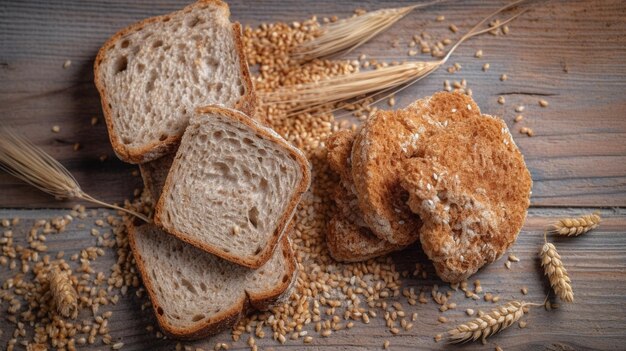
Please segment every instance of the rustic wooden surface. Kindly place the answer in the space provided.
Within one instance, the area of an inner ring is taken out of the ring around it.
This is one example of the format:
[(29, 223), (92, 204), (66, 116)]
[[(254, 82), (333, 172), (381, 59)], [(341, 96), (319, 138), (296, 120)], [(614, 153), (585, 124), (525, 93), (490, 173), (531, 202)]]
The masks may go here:
[[(525, 331), (509, 330), (491, 340), (488, 346), (475, 345), (463, 346), (469, 349), (493, 349), (495, 343), (506, 349), (549, 349), (553, 350), (626, 349), (626, 212), (618, 208), (626, 205), (626, 3), (619, 0), (593, 1), (533, 1), (533, 10), (512, 23), (509, 36), (482, 36), (462, 45), (446, 67), (457, 61), (464, 68), (454, 75), (441, 70), (396, 97), (400, 107), (419, 97), (441, 90), (443, 79), (458, 80), (466, 78), (482, 111), (505, 118), (526, 158), (534, 180), (532, 208), (524, 230), (513, 250), (523, 260), (508, 272), (499, 261), (477, 274), (486, 289), (497, 292), (504, 298), (520, 298), (520, 286), (529, 286), (528, 300), (541, 301), (547, 291), (535, 258), (543, 229), (553, 218), (587, 212), (602, 207), (605, 218), (601, 229), (588, 236), (558, 242), (574, 280), (577, 302), (550, 313), (536, 308), (527, 318), (529, 325)], [(178, 9), (186, 1), (17, 1), (5, 0), (0, 3), (0, 122), (12, 124), (69, 168), (86, 191), (101, 200), (118, 202), (131, 196), (134, 189), (141, 187), (141, 180), (131, 173), (137, 167), (117, 161), (109, 144), (92, 73), (93, 58), (101, 44), (117, 30), (140, 19)], [(406, 43), (423, 29), (437, 38), (455, 38), (488, 13), (503, 5), (506, 1), (451, 1), (413, 12), (388, 31), (356, 51), (353, 58), (363, 53), (378, 59), (408, 59)], [(432, 304), (407, 308), (421, 316), (413, 331), (391, 338), (379, 318), (327, 339), (317, 338), (307, 349), (380, 349), (385, 338), (391, 341), (392, 349), (439, 349), (452, 347), (433, 343), (432, 336), (448, 328), (435, 322), (438, 313)], [(314, 14), (319, 16), (349, 16), (356, 7), (373, 9), (403, 5), (409, 1), (348, 1), (230, 0), (232, 19), (251, 25), (275, 21), (300, 21)], [(5, 174), (0, 174), (0, 218), (18, 216), (31, 220), (66, 212), (40, 209), (66, 207), (70, 204), (56, 201)], [(128, 297), (115, 306), (111, 335), (124, 341), (128, 349), (172, 349), (174, 343), (157, 340), (144, 329), (154, 322), (150, 311), (140, 312), (141, 299)], [(75, 228), (63, 234), (50, 237), (50, 251), (76, 252), (92, 242), (87, 231)], [(466, 320), (461, 313), (466, 307), (486, 305), (457, 297), (458, 310), (445, 313), (454, 321)], [(417, 249), (394, 256), (399, 265), (409, 266), (424, 259)], [(300, 342), (289, 342), (283, 346), (266, 340), (259, 344), (277, 349), (306, 349)], [(512, 121), (516, 104), (526, 105), (525, 122), (516, 126)], [(0, 349), (5, 348), (9, 327), (0, 313)], [(405, 285), (427, 288), (440, 281), (406, 279)], [(515, 132), (522, 126), (532, 127), (536, 134), (532, 139)], [(229, 339), (227, 333), (197, 345), (209, 346)], [(96, 263), (104, 269), (113, 261), (113, 251)], [(537, 104), (539, 97), (551, 102), (548, 108), (540, 108)], [(461, 29), (455, 36), (447, 28), (452, 22)], [(484, 51), (482, 60), (472, 57), (477, 48)], [(495, 102), (500, 95), (507, 97), (505, 106)], [(433, 21), (436, 15), (446, 15), (442, 24)], [(391, 48), (391, 41), (400, 38), (400, 48)], [(480, 70), (486, 61), (492, 66), (488, 73)], [(51, 133), (52, 125), (61, 125), (61, 133)], [(76, 141), (83, 146), (77, 153), (71, 149)], [(93, 115), (101, 121), (94, 127), (89, 123)], [(503, 72), (510, 78), (503, 83), (498, 79)], [(9, 273), (2, 267), (0, 277), (3, 281)], [(69, 69), (61, 68), (66, 60), (72, 60)]]
[[(477, 343), (451, 347), (443, 342), (434, 343), (433, 336), (469, 319), (464, 312), (467, 308), (489, 311), (495, 304), (465, 298), (460, 291), (450, 300), (458, 304), (457, 308), (441, 314), (436, 304), (430, 299), (427, 305), (408, 306), (404, 297), (398, 297), (408, 315), (416, 311), (419, 317), (412, 330), (393, 337), (385, 326), (383, 318), (372, 318), (370, 324), (355, 323), (354, 329), (336, 332), (329, 338), (321, 338), (309, 327), (309, 332), (316, 337), (311, 345), (303, 345), (302, 339), (282, 345), (268, 338), (256, 340), (260, 348), (311, 350), (380, 350), (384, 340), (390, 340), (392, 350), (438, 350), (442, 349), (493, 350), (496, 344), (507, 350), (624, 350), (626, 339), (626, 211), (622, 209), (602, 210), (603, 223), (599, 229), (578, 238), (554, 240), (572, 278), (576, 302), (572, 304), (560, 304), (560, 309), (549, 311), (536, 307), (524, 318), (528, 323), (527, 329), (519, 330), (517, 325), (491, 338), (486, 346)], [(505, 268), (502, 259), (482, 270), (472, 278), (480, 279), (485, 292), (490, 292), (501, 297), (501, 303), (511, 299), (521, 299), (532, 302), (542, 302), (550, 289), (539, 268), (537, 252), (543, 243), (543, 229), (558, 218), (586, 213), (593, 209), (541, 209), (531, 209), (525, 226), (511, 250), (522, 261), (513, 264), (511, 271)], [(156, 325), (151, 308), (141, 311), (141, 306), (146, 298), (136, 298), (134, 289), (129, 289), (128, 294), (115, 305), (101, 307), (101, 311), (112, 309), (111, 334), (116, 342), (125, 342), (124, 350), (173, 350), (177, 342), (156, 339), (154, 333), (145, 332), (148, 325)], [(47, 246), (50, 255), (63, 250), (67, 258), (87, 246), (94, 245), (96, 240), (77, 227), (81, 223), (89, 226), (100, 216), (76, 221), (65, 232), (48, 236)], [(393, 256), (398, 270), (412, 270), (416, 262), (425, 263), (429, 279), (403, 278), (404, 286), (428, 291), (437, 283), (442, 291), (450, 289), (437, 278), (426, 259), (416, 246)], [(66, 214), (65, 210), (2, 210), (0, 218), (20, 216), (21, 222), (14, 234), (17, 238), (15, 244), (26, 244), (25, 235), (16, 235), (29, 229), (36, 219), (49, 218)], [(189, 344), (210, 351), (217, 342), (231, 342), (229, 331), (215, 337)], [(92, 268), (106, 273), (115, 260), (112, 250), (92, 263)], [(0, 349), (4, 347), (15, 326), (0, 319), (0, 329), (5, 332), (0, 337)], [(249, 350), (244, 340), (231, 345), (231, 350)], [(1, 266), (0, 277), (2, 281), (14, 273)], [(437, 319), (442, 314), (450, 320), (445, 324), (438, 323)], [(520, 289), (524, 286), (528, 287), (529, 295), (522, 295)], [(103, 345), (97, 344), (93, 349), (102, 349)], [(103, 234), (107, 228), (100, 228)]]

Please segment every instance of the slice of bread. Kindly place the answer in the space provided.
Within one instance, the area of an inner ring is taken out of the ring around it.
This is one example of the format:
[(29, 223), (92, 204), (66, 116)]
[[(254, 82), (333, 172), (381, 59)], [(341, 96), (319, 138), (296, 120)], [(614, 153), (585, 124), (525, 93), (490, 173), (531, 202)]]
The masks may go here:
[(141, 21), (118, 32), (103, 45), (96, 58), (94, 68), (95, 84), (100, 94), (102, 106), (112, 146), (119, 158), (130, 163), (144, 163), (175, 151), (195, 107), (218, 103), (240, 110), (249, 115), (253, 114), (257, 103), (243, 48), (240, 25), (229, 23), (229, 9), (225, 2), (217, 0), (201, 0), (179, 11)]
[(169, 233), (201, 249), (238, 264), (256, 269), (267, 262), (291, 218), (302, 195), (308, 188), (310, 181), (309, 163), (303, 154), (272, 130), (261, 125), (238, 111), (216, 106), (209, 106), (197, 110), (184, 135), (156, 207), (154, 222)]
[(330, 168), (340, 176), (340, 181), (335, 187), (333, 194), (336, 209), (332, 213), (327, 229), (326, 238), (330, 254), (336, 260), (346, 262), (355, 262), (367, 260), (376, 257), (401, 249), (404, 246), (392, 244), (373, 235), (364, 220), (358, 204), (358, 200), (354, 192), (354, 187), (352, 179), (350, 156), (355, 135), (353, 131), (343, 130), (335, 133), (327, 139), (327, 158)]
[(235, 324), (238, 319), (251, 308), (263, 310), (280, 301), (289, 297), (291, 289), (297, 277), (297, 265), (287, 235), (283, 237), (280, 244), (269, 261), (259, 269), (253, 270), (233, 264), (185, 243), (161, 231), (153, 224), (146, 224), (136, 227), (131, 224), (129, 228), (129, 240), (134, 257), (153, 306), (158, 322), (163, 332), (172, 337), (187, 339), (196, 339), (217, 333)]
[(440, 278), (447, 282), (459, 282), (469, 277), (484, 265), (497, 260), (514, 242), (524, 222), (529, 204), (532, 180), (521, 153), (515, 144), (505, 122), (498, 118), (482, 114), (474, 101), (465, 94), (442, 92), (416, 102), (409, 108), (411, 117), (406, 123), (414, 125), (418, 133), (409, 149), (411, 154), (404, 164), (402, 175), (402, 185), (409, 193), (409, 207), (425, 221), (420, 234), (421, 247), (432, 261)]
[(351, 156), (354, 185), (364, 219), (374, 234), (381, 239), (399, 245), (408, 245), (418, 240), (421, 223), (420, 217), (411, 212), (406, 203), (409, 194), (400, 186), (403, 160), (410, 156), (407, 152), (407, 148), (413, 142), (412, 137), (417, 130), (415, 126), (406, 121), (410, 121), (410, 113), (405, 110), (389, 111), (379, 110), (376, 114), (365, 121), (353, 144)]
[[(335, 260), (343, 262), (356, 262), (363, 261), (380, 256), (402, 249), (403, 246), (395, 245), (380, 239), (375, 236), (368, 227), (359, 225), (362, 219), (354, 194), (349, 193), (345, 187), (338, 185), (334, 193), (337, 211), (333, 213), (327, 227), (326, 240), (329, 251), (331, 255)], [(346, 215), (350, 211), (356, 211), (351, 215)]]

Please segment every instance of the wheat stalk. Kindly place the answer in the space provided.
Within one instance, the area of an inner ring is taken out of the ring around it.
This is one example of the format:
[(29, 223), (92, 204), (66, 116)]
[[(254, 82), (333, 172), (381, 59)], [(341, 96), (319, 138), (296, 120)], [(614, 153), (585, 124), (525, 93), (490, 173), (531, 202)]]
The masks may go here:
[(57, 267), (49, 271), (49, 285), (53, 303), (57, 310), (62, 316), (75, 319), (78, 315), (77, 294), (70, 279), (70, 275), (66, 272), (62, 271)]
[(526, 313), (525, 308), (532, 306), (542, 306), (539, 304), (530, 303), (521, 301), (511, 301), (504, 305), (499, 307), (484, 315), (464, 324), (462, 324), (448, 331), (448, 341), (451, 343), (463, 343), (469, 341), (475, 341), (479, 339), (485, 344), (488, 337), (510, 326), (520, 319)]
[(261, 98), (265, 104), (280, 105), (280, 108), (286, 110), (288, 116), (311, 111), (327, 106), (333, 106), (338, 103), (359, 97), (363, 100), (376, 94), (385, 93), (393, 94), (413, 84), (429, 75), (445, 64), (459, 45), (471, 38), (491, 31), (507, 24), (526, 11), (525, 10), (494, 26), (484, 29), (479, 29), (483, 24), (496, 15), (524, 1), (518, 0), (499, 9), (485, 18), (477, 24), (454, 44), (445, 56), (440, 60), (423, 62), (419, 61), (403, 63), (399, 65), (383, 67), (375, 70), (364, 71), (348, 75), (333, 77), (319, 81), (291, 86), (283, 87), (273, 92), (260, 93)]
[(443, 0), (437, 0), (426, 3), (399, 8), (394, 8), (382, 9), (356, 16), (323, 26), (316, 35), (314, 39), (305, 42), (295, 47), (291, 54), (293, 59), (306, 61), (318, 58), (325, 58), (336, 55), (349, 53), (378, 34), (384, 31), (405, 16), (415, 8), (422, 7), (441, 2)]
[(0, 168), (31, 185), (59, 199), (79, 199), (103, 206), (126, 212), (143, 220), (149, 222), (147, 217), (137, 212), (97, 200), (84, 192), (69, 171), (55, 159), (22, 136), (17, 134), (13, 129), (0, 125)]
[(559, 296), (561, 300), (568, 302), (574, 302), (574, 296), (570, 278), (564, 266), (560, 255), (557, 251), (555, 246), (551, 243), (547, 242), (544, 235), (545, 242), (540, 253), (541, 263), (544, 268), (545, 275), (549, 278), (550, 284), (555, 293)]
[(578, 218), (567, 218), (561, 219), (556, 223), (552, 225), (551, 232), (557, 235), (564, 236), (578, 236), (598, 227), (601, 221), (601, 218), (598, 212), (593, 212), (595, 213), (585, 215)]

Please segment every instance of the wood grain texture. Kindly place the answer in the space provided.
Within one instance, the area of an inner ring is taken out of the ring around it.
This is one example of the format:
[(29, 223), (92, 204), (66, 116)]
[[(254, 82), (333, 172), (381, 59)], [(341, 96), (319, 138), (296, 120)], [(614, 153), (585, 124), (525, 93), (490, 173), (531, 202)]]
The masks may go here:
[[(506, 270), (503, 259), (480, 271), (473, 279), (481, 279), (484, 290), (499, 294), (503, 302), (516, 298), (541, 303), (550, 287), (542, 275), (536, 253), (543, 242), (542, 231), (557, 218), (590, 212), (598, 207), (626, 206), (626, 32), (626, 3), (620, 0), (533, 2), (533, 10), (511, 24), (509, 36), (482, 36), (462, 45), (446, 66), (459, 62), (463, 70), (452, 75), (443, 69), (398, 95), (396, 108), (441, 89), (443, 80), (466, 79), (484, 113), (502, 116), (512, 129), (515, 140), (524, 153), (535, 182), (531, 210), (522, 233), (512, 250), (522, 261)], [(88, 193), (107, 202), (121, 201), (142, 185), (140, 178), (131, 174), (136, 167), (119, 162), (111, 149), (93, 81), (93, 59), (101, 44), (118, 30), (141, 19), (179, 9), (188, 2), (182, 0), (134, 1), (77, 1), (5, 0), (0, 3), (0, 122), (12, 124), (68, 167)], [(432, 301), (425, 305), (405, 306), (406, 311), (420, 314), (413, 330), (392, 337), (381, 318), (373, 318), (370, 324), (355, 323), (355, 328), (334, 333), (329, 339), (316, 336), (312, 344), (304, 345), (301, 339), (281, 345), (267, 338), (256, 342), (263, 349), (330, 350), (381, 350), (384, 340), (390, 340), (392, 350), (493, 349), (497, 344), (506, 350), (620, 350), (626, 346), (626, 212), (622, 209), (604, 210), (601, 228), (580, 237), (554, 240), (573, 280), (576, 302), (550, 312), (534, 308), (526, 318), (529, 327), (520, 330), (516, 325), (489, 340), (486, 346), (474, 343), (455, 347), (433, 342), (433, 336), (469, 319), (463, 312), (466, 308), (489, 310), (493, 304), (464, 298), (459, 292), (452, 297), (458, 309), (442, 313), (451, 321), (443, 325), (436, 321), (440, 313)], [(438, 39), (457, 38), (481, 18), (507, 2), (500, 0), (451, 1), (413, 12), (389, 30), (354, 52), (351, 59), (365, 53), (371, 58), (391, 60), (431, 59), (427, 56), (407, 57), (407, 44), (413, 35), (425, 31)], [(229, 0), (233, 19), (254, 26), (263, 22), (303, 20), (313, 14), (347, 16), (357, 7), (372, 9), (405, 5), (410, 1), (358, 1)], [(114, 340), (125, 342), (124, 350), (172, 350), (176, 342), (157, 339), (144, 328), (155, 323), (151, 310), (140, 310), (146, 298), (137, 298), (133, 289), (112, 309), (111, 330)], [(15, 232), (16, 242), (25, 243), (25, 232), (37, 218), (50, 218), (68, 212), (63, 210), (5, 209), (69, 207), (0, 172), (0, 218), (22, 217), (22, 222)], [(402, 279), (405, 286), (429, 291), (434, 283), (447, 290), (417, 246), (392, 256), (400, 270), (411, 269), (417, 261), (428, 266), (429, 279)], [(63, 250), (67, 256), (95, 243), (87, 229), (79, 229), (77, 221), (64, 233), (47, 237), (50, 254)], [(91, 265), (98, 271), (108, 272), (116, 256), (112, 249)], [(0, 313), (0, 350), (4, 348), (14, 328)], [(230, 342), (229, 332), (192, 344), (207, 350), (217, 342)], [(517, 125), (512, 122), (517, 104), (526, 106), (524, 123)], [(532, 127), (536, 136), (531, 139), (516, 132), (522, 126)], [(0, 282), (15, 274), (0, 266)], [(244, 341), (231, 345), (231, 350), (249, 350)], [(549, 100), (549, 108), (539, 108), (538, 98)], [(461, 31), (454, 35), (447, 28), (453, 22)], [(478, 48), (484, 51), (482, 60), (472, 57)], [(438, 15), (446, 15), (443, 24), (432, 21)], [(61, 125), (61, 133), (51, 133), (52, 125)], [(519, 289), (527, 285), (530, 294), (523, 297)], [(486, 61), (492, 66), (487, 73), (480, 69)], [(77, 153), (71, 149), (76, 141), (83, 146)], [(93, 127), (89, 122), (94, 115), (101, 121)], [(400, 48), (391, 48), (394, 39), (400, 39)], [(507, 98), (504, 106), (496, 102), (501, 95)], [(504, 72), (510, 78), (503, 83), (498, 79)], [(61, 68), (66, 60), (72, 60), (69, 69)], [(105, 349), (99, 343), (89, 349)]]
[[(626, 4), (619, 0), (593, 1), (532, 1), (532, 10), (511, 24), (511, 33), (507, 36), (481, 36), (463, 45), (452, 58), (449, 65), (457, 61), (464, 68), (453, 75), (441, 70), (398, 95), (398, 108), (441, 89), (443, 80), (467, 80), (479, 105), (485, 113), (502, 116), (512, 129), (516, 141), (524, 153), (535, 182), (532, 203), (538, 206), (626, 206), (626, 102), (623, 93), (626, 89)], [(104, 41), (118, 30), (145, 17), (166, 13), (182, 7), (187, 1), (60, 1), (50, 2), (5, 0), (0, 5), (0, 113), (2, 122), (13, 124), (67, 166), (87, 192), (106, 201), (123, 201), (142, 183), (130, 174), (135, 167), (122, 163), (113, 154), (102, 119), (98, 96), (93, 83), (92, 64), (97, 50)], [(413, 35), (425, 30), (437, 39), (457, 38), (481, 18), (506, 2), (499, 0), (483, 1), (450, 1), (413, 12), (389, 30), (356, 51), (351, 57), (365, 53), (376, 59), (409, 60), (407, 44)], [(254, 26), (262, 22), (303, 20), (313, 14), (349, 16), (356, 7), (372, 9), (404, 5), (409, 1), (302, 1), (264, 0), (251, 2), (230, 0), (232, 19)], [(62, 207), (66, 206), (4, 174), (0, 174), (0, 207)], [(526, 106), (524, 122), (514, 126), (512, 121), (518, 103)], [(529, 138), (516, 132), (522, 126), (532, 127), (536, 136)], [(542, 109), (536, 104), (539, 98), (548, 99), (550, 106)], [(454, 35), (446, 27), (454, 22), (461, 30)], [(89, 124), (92, 116), (100, 116), (100, 123), (94, 127)], [(481, 60), (472, 56), (479, 47), (485, 53)], [(501, 94), (506, 97), (506, 105), (499, 105), (496, 101)], [(83, 150), (74, 153), (72, 144), (80, 142)], [(62, 127), (57, 135), (49, 131), (54, 124)], [(438, 15), (445, 15), (446, 20), (440, 23), (432, 21)], [(400, 39), (400, 48), (391, 48), (391, 41)], [(492, 68), (486, 73), (480, 69), (486, 61)], [(510, 78), (504, 83), (498, 79), (503, 72)], [(73, 62), (68, 69), (61, 68), (67, 59)], [(107, 161), (99, 162), (100, 155), (108, 155)], [(426, 55), (412, 58), (429, 59)]]
[[(409, 306), (403, 297), (388, 300), (401, 302), (407, 314), (417, 312), (419, 317), (411, 331), (392, 336), (387, 330), (381, 317), (371, 319), (370, 325), (355, 321), (355, 328), (334, 333), (328, 338), (321, 337), (311, 329), (307, 329), (314, 338), (313, 344), (306, 345), (300, 340), (291, 340), (282, 345), (268, 337), (256, 340), (261, 349), (331, 350), (381, 350), (384, 339), (390, 341), (392, 350), (437, 350), (446, 349), (489, 350), (498, 345), (507, 350), (617, 350), (626, 345), (626, 250), (626, 210), (602, 210), (603, 221), (598, 229), (579, 237), (553, 239), (571, 276), (576, 300), (573, 304), (560, 304), (561, 308), (549, 312), (536, 307), (523, 319), (529, 324), (524, 330), (516, 325), (491, 338), (486, 346), (476, 343), (452, 347), (443, 342), (435, 343), (432, 337), (470, 319), (464, 313), (466, 308), (488, 311), (496, 305), (483, 300), (475, 301), (458, 292), (449, 300), (458, 303), (457, 309), (441, 313), (430, 297), (428, 303)], [(532, 209), (517, 242), (511, 250), (521, 261), (508, 270), (503, 265), (506, 257), (483, 269), (471, 279), (480, 279), (484, 292), (490, 292), (501, 297), (501, 305), (511, 298), (541, 303), (549, 290), (549, 284), (542, 274), (537, 253), (543, 243), (543, 230), (557, 219), (563, 217), (578, 216), (592, 209)], [(135, 290), (131, 289), (116, 305), (102, 307), (101, 312), (109, 309), (114, 312), (110, 322), (112, 339), (125, 343), (124, 350), (173, 350), (176, 342), (169, 340), (157, 340), (153, 333), (146, 332), (146, 326), (156, 324), (151, 308), (141, 311), (141, 305), (147, 300), (135, 296)], [(62, 250), (67, 257), (87, 246), (94, 245), (96, 240), (87, 232), (97, 217), (89, 217), (83, 221), (75, 220), (66, 232), (47, 236), (48, 253), (53, 255)], [(411, 270), (417, 262), (424, 264), (428, 272), (428, 279), (402, 278), (404, 286), (422, 289), (429, 293), (434, 283), (438, 284), (441, 291), (449, 290), (446, 284), (437, 279), (432, 267), (418, 248), (412, 247), (393, 256), (398, 271)], [(56, 217), (68, 213), (63, 210), (0, 210), (0, 218), (21, 217), (21, 224), (13, 230), (16, 243), (24, 245), (26, 233), (36, 219)], [(189, 344), (210, 351), (217, 342), (228, 342), (232, 350), (249, 350), (246, 344), (247, 336), (233, 345), (228, 331), (217, 336)], [(113, 249), (107, 249), (105, 255), (92, 262), (95, 271), (107, 272), (116, 259)], [(2, 318), (0, 322), (0, 348), (4, 347), (15, 327)], [(15, 274), (0, 265), (0, 282)], [(437, 322), (439, 315), (445, 315), (450, 321), (444, 324)], [(523, 296), (519, 290), (524, 286), (528, 287), (529, 295)], [(87, 349), (102, 349), (103, 345), (97, 344)], [(78, 229), (80, 223), (86, 224), (87, 229)]]

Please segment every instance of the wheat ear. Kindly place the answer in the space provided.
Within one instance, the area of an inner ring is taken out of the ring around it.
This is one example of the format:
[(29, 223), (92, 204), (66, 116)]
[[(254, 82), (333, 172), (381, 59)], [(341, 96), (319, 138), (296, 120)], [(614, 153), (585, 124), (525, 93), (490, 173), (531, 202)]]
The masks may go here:
[(504, 305), (499, 307), (484, 315), (466, 323), (458, 326), (448, 331), (448, 341), (451, 343), (462, 343), (470, 341), (475, 341), (479, 339), (485, 344), (488, 337), (510, 326), (520, 319), (526, 313), (525, 308), (532, 306), (541, 306), (543, 305), (519, 301), (511, 301)]
[(399, 8), (392, 8), (382, 9), (338, 21), (334, 23), (328, 24), (320, 28), (314, 39), (305, 42), (294, 48), (291, 55), (294, 59), (306, 61), (318, 58), (326, 58), (332, 56), (349, 53), (378, 34), (384, 31), (401, 19), (414, 9), (420, 7), (425, 7), (437, 3), (442, 2), (442, 0), (438, 0), (425, 3)]
[(57, 267), (56, 267), (49, 272), (49, 285), (53, 303), (57, 310), (62, 316), (75, 319), (78, 315), (77, 294), (74, 288), (73, 288), (69, 273), (62, 271)]
[(22, 136), (17, 134), (14, 130), (5, 126), (0, 126), (0, 167), (10, 174), (43, 191), (54, 196), (58, 199), (79, 199), (103, 206), (126, 212), (143, 220), (149, 222), (148, 218), (140, 213), (95, 199), (83, 191), (75, 179), (67, 169), (51, 156)]
[(570, 278), (564, 266), (560, 255), (557, 251), (555, 246), (547, 241), (544, 233), (544, 240), (545, 242), (540, 253), (541, 261), (544, 271), (550, 282), (551, 287), (561, 300), (568, 302), (574, 302), (574, 296)]
[(390, 95), (408, 87), (431, 74), (448, 61), (450, 57), (459, 45), (471, 38), (491, 31), (507, 24), (526, 11), (524, 10), (493, 27), (481, 29), (485, 22), (500, 13), (526, 0), (518, 0), (499, 9), (482, 20), (455, 43), (441, 60), (424, 62), (420, 61), (403, 63), (399, 65), (389, 66), (374, 70), (370, 70), (298, 85), (283, 87), (273, 92), (260, 93), (261, 98), (265, 104), (282, 105), (287, 112), (288, 117), (299, 113), (312, 111), (325, 106), (330, 106), (359, 97), (360, 101), (378, 94), (388, 93)]
[(553, 224), (550, 231), (556, 235), (565, 236), (577, 236), (589, 232), (589, 231), (598, 227), (601, 221), (601, 218), (598, 212), (593, 212), (595, 213), (585, 215), (578, 218), (568, 218), (560, 219), (557, 223)]

